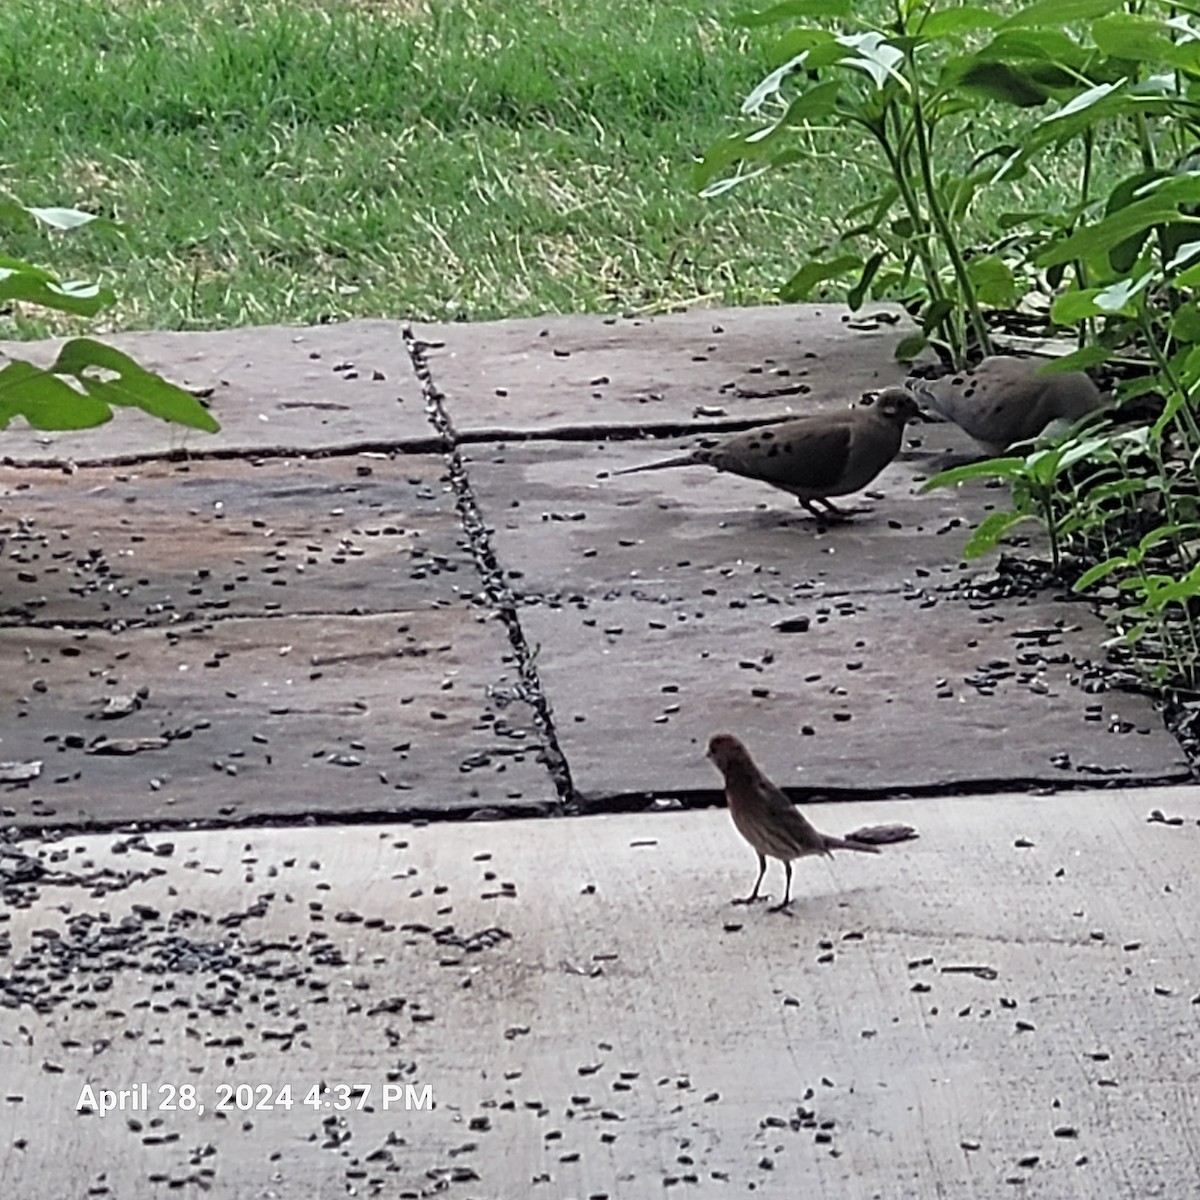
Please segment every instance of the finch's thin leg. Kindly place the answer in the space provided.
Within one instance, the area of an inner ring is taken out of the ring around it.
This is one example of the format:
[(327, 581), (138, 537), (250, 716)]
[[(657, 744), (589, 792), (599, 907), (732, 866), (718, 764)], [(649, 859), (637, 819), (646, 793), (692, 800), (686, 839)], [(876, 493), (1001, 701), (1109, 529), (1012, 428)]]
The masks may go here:
[(768, 897), (759, 897), (759, 889), (764, 876), (767, 865), (767, 861), (764, 855), (759, 852), (758, 859), (760, 868), (758, 876), (752, 892), (748, 897), (735, 899), (732, 903), (737, 904), (752, 904)]
[(784, 864), (785, 870), (785, 895), (783, 901), (779, 904), (774, 906), (769, 910), (774, 912), (783, 911), (789, 908), (791, 904), (790, 890), (792, 875), (792, 867), (790, 861), (785, 860)]

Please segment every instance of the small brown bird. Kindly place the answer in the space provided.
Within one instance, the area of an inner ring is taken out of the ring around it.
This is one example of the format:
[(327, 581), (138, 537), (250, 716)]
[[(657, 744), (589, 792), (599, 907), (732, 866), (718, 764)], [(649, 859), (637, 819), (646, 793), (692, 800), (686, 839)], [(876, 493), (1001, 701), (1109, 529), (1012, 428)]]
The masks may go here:
[(830, 855), (834, 849), (854, 850), (867, 853), (880, 853), (875, 846), (823, 834), (816, 830), (780, 789), (761, 772), (742, 743), (733, 735), (722, 733), (711, 737), (707, 754), (724, 776), (727, 802), (735, 827), (757, 853), (760, 870), (751, 895), (734, 903), (753, 903), (759, 899), (759, 889), (765, 874), (767, 856), (779, 859), (784, 865), (786, 874), (785, 897), (772, 911), (780, 911), (790, 906), (791, 860), (808, 855)]
[(1071, 424), (1104, 405), (1105, 399), (1089, 376), (1079, 371), (1038, 375), (1043, 360), (994, 355), (982, 360), (975, 369), (930, 380), (912, 377), (906, 383), (916, 397), (969, 434), (989, 455), (1003, 455), (1013, 444), (1039, 437), (1051, 423)]
[[(811, 414), (767, 427), (756, 428), (728, 437), (711, 449), (699, 449), (682, 456), (612, 472), (619, 475), (699, 464), (766, 483), (795, 495), (804, 508), (819, 519), (852, 515), (835, 507), (828, 497), (846, 495), (866, 487), (899, 453), (905, 424), (921, 415), (913, 396), (899, 387), (884, 390), (872, 405), (861, 405), (838, 412)], [(824, 512), (813, 506), (820, 503)]]

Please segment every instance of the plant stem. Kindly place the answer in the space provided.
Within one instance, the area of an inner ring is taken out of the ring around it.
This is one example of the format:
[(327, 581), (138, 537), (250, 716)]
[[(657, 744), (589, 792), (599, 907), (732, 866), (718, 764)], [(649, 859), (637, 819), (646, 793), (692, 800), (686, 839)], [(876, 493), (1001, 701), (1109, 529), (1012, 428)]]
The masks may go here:
[[(941, 206), (933, 174), (929, 131), (919, 90), (914, 79), (911, 98), (913, 126), (916, 137), (917, 153), (930, 216), (951, 262), (959, 288), (961, 301), (976, 337), (980, 350), (985, 356), (993, 353), (990, 337), (976, 298), (973, 286), (954, 233)], [(961, 357), (965, 347), (955, 347), (956, 357)], [(909, 66), (913, 65), (910, 55)], [(910, 74), (915, 77), (915, 69)]]

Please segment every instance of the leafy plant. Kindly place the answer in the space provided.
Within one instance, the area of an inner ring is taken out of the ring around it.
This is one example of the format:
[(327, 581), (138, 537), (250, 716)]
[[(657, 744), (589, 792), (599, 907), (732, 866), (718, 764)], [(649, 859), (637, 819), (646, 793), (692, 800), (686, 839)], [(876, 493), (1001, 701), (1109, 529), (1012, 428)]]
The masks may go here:
[[(219, 424), (194, 396), (140, 366), (125, 353), (88, 337), (68, 339), (49, 369), (13, 357), (0, 372), (0, 429), (7, 428), (16, 415), (38, 430), (60, 430), (92, 428), (113, 419), (113, 406), (136, 407), (160, 419), (209, 432), (218, 431)], [(27, 262), (0, 255), (0, 302), (29, 304), (77, 316), (91, 317), (116, 301), (111, 289), (97, 284), (59, 281), (48, 271)], [(25, 207), (10, 200), (0, 202), (0, 219), (32, 218), (59, 230), (75, 229), (100, 219), (74, 209)]]
[(1012, 508), (991, 513), (976, 527), (964, 548), (964, 557), (972, 559), (990, 551), (1019, 523), (1031, 520), (1039, 522), (1047, 532), (1053, 570), (1060, 569), (1064, 539), (1072, 533), (1078, 533), (1086, 523), (1081, 519), (1084, 509), (1077, 489), (1070, 484), (1070, 469), (1083, 460), (1093, 464), (1113, 457), (1108, 437), (1080, 435), (1066, 437), (1052, 444), (1035, 446), (1027, 455), (1013, 455), (969, 464), (939, 473), (929, 480), (920, 490), (956, 486), (969, 480), (988, 478), (1003, 480), (1010, 484)]
[[(829, 280), (845, 281), (852, 308), (869, 296), (899, 297), (920, 320), (921, 334), (900, 346), (898, 357), (911, 358), (928, 339), (940, 340), (954, 366), (962, 367), (969, 351), (990, 352), (988, 308), (1010, 308), (1032, 289), (1060, 286), (1070, 264), (1078, 291), (1096, 285), (1080, 256), (1113, 233), (1128, 259), (1154, 226), (1187, 224), (1170, 195), (1137, 206), (1136, 189), (1168, 173), (1158, 166), (1151, 122), (1158, 117), (1177, 152), (1195, 140), (1200, 112), (1191, 93), (1192, 76), (1200, 70), (1200, 42), (1186, 17), (1126, 12), (1121, 0), (1039, 0), (1007, 14), (980, 6), (941, 6), (934, 0), (893, 0), (879, 21), (848, 0), (784, 0), (763, 11), (741, 15), (740, 24), (753, 28), (805, 20), (833, 19), (836, 30), (813, 23), (787, 29), (774, 48), (775, 69), (747, 96), (741, 111), (760, 120), (759, 127), (716, 143), (694, 167), (694, 183), (712, 197), (768, 171), (793, 167), (813, 156), (818, 135), (832, 129), (846, 158), (874, 146), (884, 182), (870, 198), (840, 217), (835, 243), (809, 257), (780, 289), (781, 298), (798, 301)], [(1059, 213), (1038, 205), (1004, 216), (984, 247), (971, 249), (963, 229), (981, 190), (1011, 185), (1035, 170), (1038, 158), (1072, 147), (1078, 158), (1078, 202)], [(1139, 173), (1121, 181), (1107, 197), (1093, 195), (1097, 146), (1138, 148)], [(976, 150), (966, 172), (938, 169), (964, 140)], [(1090, 315), (1119, 308), (1123, 298), (1108, 290)], [(1064, 368), (1104, 360), (1104, 352), (1089, 348)], [(1090, 212), (1102, 203), (1106, 211), (1098, 236)], [(1054, 312), (1056, 322), (1067, 318), (1075, 300)], [(1026, 114), (1038, 109), (1050, 110), (1031, 123)]]

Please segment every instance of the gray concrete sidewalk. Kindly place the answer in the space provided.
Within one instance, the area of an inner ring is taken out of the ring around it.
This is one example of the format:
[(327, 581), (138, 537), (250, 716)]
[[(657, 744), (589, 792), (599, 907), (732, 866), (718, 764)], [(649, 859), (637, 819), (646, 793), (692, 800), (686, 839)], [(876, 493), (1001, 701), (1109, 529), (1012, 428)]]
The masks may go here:
[[(1200, 958), (1194, 933), (1200, 902), (1200, 792), (1184, 789), (814, 805), (815, 822), (834, 833), (868, 822), (906, 820), (920, 827), (921, 840), (799, 867), (791, 916), (730, 906), (751, 885), (755, 862), (722, 811), (469, 824), (104, 835), (9, 846), (0, 860), (6, 906), (0, 914), (0, 1185), (7, 1197), (202, 1195), (240, 1200), (357, 1196), (644, 1198), (678, 1194), (828, 1197), (832, 1200), (989, 1200), (1012, 1193), (1047, 1200), (1181, 1200), (1197, 1191)], [(151, 1110), (82, 1114), (80, 1097), (144, 1084)], [(1147, 823), (1156, 806), (1181, 824)]]

